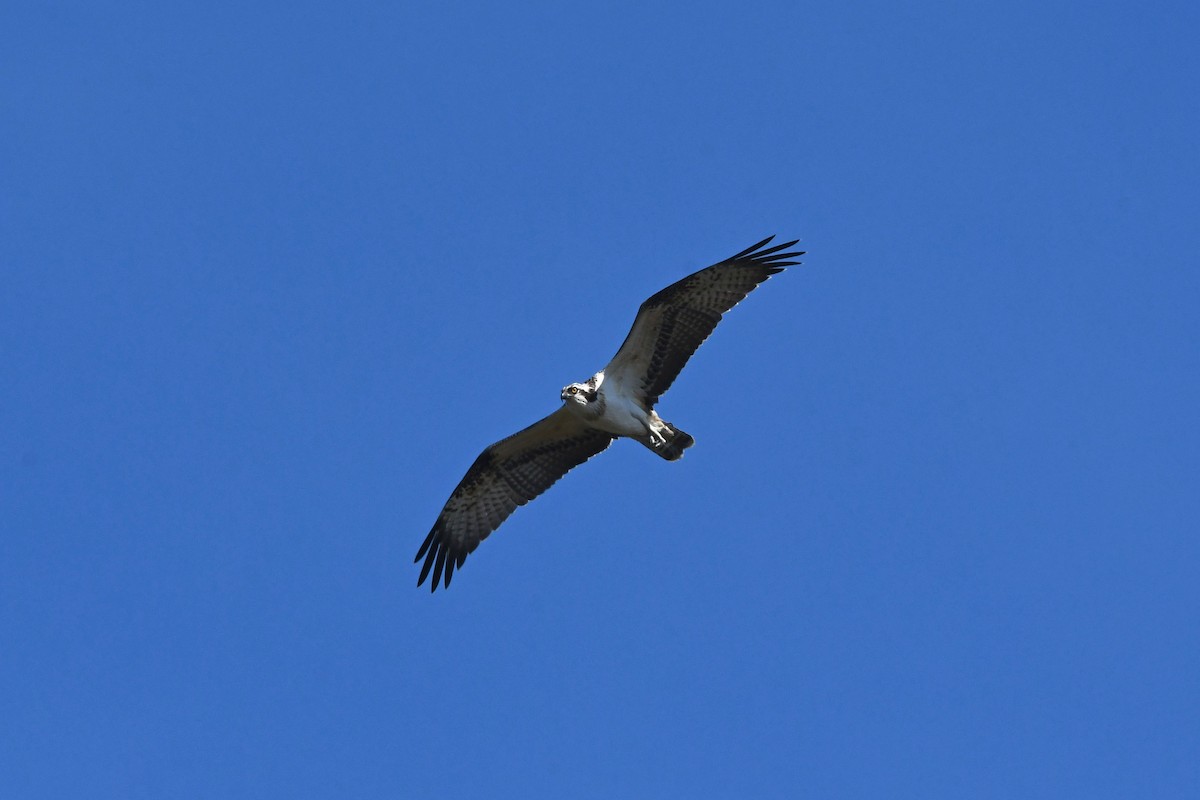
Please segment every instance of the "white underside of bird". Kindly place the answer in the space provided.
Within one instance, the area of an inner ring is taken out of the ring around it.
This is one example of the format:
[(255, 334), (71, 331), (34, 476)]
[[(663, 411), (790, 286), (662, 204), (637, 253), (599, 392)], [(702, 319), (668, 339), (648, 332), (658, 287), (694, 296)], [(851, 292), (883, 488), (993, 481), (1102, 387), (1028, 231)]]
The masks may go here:
[(586, 382), (569, 385), (562, 390), (561, 397), (566, 404), (566, 408), (586, 421), (590, 427), (597, 428), (615, 436), (633, 438), (655, 450), (666, 444), (671, 433), (668, 425), (657, 413), (638, 402), (634, 393), (626, 390), (619, 379), (608, 379), (603, 369)]

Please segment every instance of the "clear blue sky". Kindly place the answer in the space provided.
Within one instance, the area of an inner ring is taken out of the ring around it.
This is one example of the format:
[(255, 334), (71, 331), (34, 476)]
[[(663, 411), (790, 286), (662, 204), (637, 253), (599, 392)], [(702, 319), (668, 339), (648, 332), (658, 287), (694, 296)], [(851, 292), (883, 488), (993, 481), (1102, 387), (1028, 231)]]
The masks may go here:
[[(647, 4), (117, 3), (8, 7), (0, 21), (0, 788), (3, 798), (1200, 797), (1200, 360), (1198, 22), (1195, 3), (811, 3)], [(810, 255), (735, 308), (659, 406), (699, 443), (674, 465), (622, 441), (515, 515), (468, 560), (448, 592), (418, 590), (412, 557), (452, 489), (481, 448), (557, 408), (559, 389), (604, 365), (648, 294), (771, 233), (801, 240)]]

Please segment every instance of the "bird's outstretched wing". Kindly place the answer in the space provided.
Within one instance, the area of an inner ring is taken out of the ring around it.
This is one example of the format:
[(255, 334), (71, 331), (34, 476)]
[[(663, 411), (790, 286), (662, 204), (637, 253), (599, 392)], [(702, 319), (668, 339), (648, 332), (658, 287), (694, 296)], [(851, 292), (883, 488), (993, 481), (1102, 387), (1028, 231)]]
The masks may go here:
[(433, 570), (432, 592), (444, 577), (444, 585), (448, 587), (455, 569), (462, 566), (466, 557), (518, 507), (540, 495), (567, 472), (608, 447), (613, 438), (610, 434), (588, 427), (583, 420), (563, 407), (529, 427), (486, 448), (475, 461), (450, 497), (413, 561), (425, 560), (418, 582), (419, 587)]
[(688, 276), (653, 295), (641, 305), (631, 330), (617, 353), (604, 370), (606, 381), (614, 381), (639, 395), (649, 409), (671, 385), (691, 356), (711, 333), (723, 315), (771, 275), (800, 262), (792, 260), (804, 252), (780, 252), (796, 244), (798, 240), (765, 248), (774, 237), (768, 238), (725, 260)]

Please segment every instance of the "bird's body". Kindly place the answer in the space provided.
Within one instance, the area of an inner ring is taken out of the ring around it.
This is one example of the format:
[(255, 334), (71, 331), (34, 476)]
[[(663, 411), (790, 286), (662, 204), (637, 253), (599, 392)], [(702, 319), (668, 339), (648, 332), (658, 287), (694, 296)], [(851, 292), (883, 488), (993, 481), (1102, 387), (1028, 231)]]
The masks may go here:
[(601, 370), (586, 382), (565, 387), (560, 395), (567, 409), (585, 421), (592, 427), (619, 437), (633, 438), (654, 449), (656, 445), (664, 444), (670, 435), (669, 426), (650, 408), (638, 400), (637, 396), (617, 380), (606, 380), (605, 372)]
[(461, 567), (466, 557), (519, 506), (538, 496), (569, 470), (607, 448), (615, 438), (632, 438), (668, 461), (678, 460), (695, 439), (659, 417), (654, 407), (699, 345), (705, 340), (725, 313), (768, 277), (797, 262), (786, 260), (804, 253), (784, 251), (796, 241), (768, 248), (771, 237), (732, 257), (672, 284), (644, 302), (624, 343), (606, 367), (585, 382), (569, 384), (561, 390), (562, 407), (535, 424), (484, 449), (455, 490), (414, 559), (425, 560), (417, 585), (421, 585), (432, 570), (434, 590), (442, 579), (447, 587), (455, 569)]

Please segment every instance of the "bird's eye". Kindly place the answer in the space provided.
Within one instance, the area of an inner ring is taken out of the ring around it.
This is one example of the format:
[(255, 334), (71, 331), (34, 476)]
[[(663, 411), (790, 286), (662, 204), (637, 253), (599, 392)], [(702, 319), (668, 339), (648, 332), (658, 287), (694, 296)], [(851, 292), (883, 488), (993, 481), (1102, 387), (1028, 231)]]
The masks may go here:
[(574, 395), (578, 393), (578, 389), (574, 386), (570, 386), (567, 391), (569, 395)]

